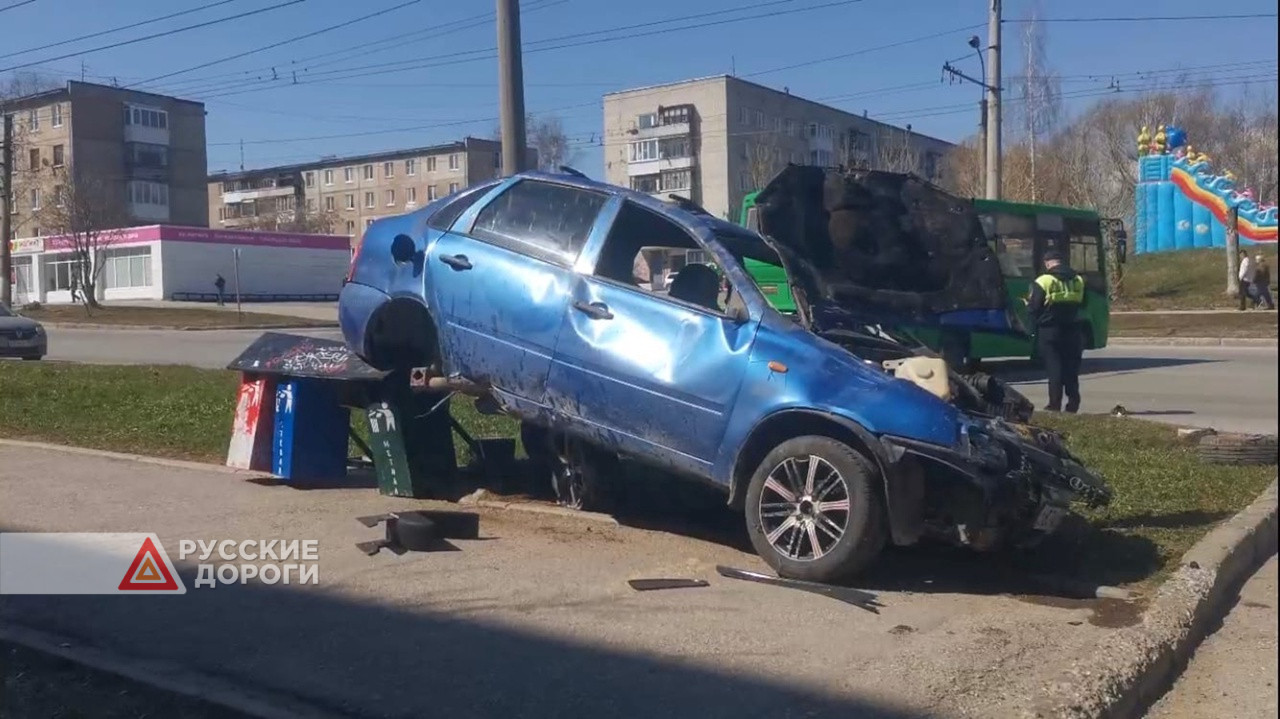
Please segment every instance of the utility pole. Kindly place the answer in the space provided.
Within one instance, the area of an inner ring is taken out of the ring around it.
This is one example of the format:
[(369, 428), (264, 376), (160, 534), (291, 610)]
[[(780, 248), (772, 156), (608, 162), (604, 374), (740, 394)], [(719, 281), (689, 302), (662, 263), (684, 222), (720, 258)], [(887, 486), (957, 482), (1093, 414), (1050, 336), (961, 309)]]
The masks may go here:
[(3, 114), (3, 146), (0, 150), (0, 174), (4, 181), (0, 185), (0, 239), (0, 306), (11, 307), (13, 299), (13, 289), (12, 285), (13, 271), (11, 235), (12, 210), (10, 206), (12, 199), (13, 175), (13, 116), (0, 107), (0, 114)]
[(504, 176), (514, 174), (525, 169), (526, 155), (526, 135), (519, 0), (497, 0), (496, 19), (498, 47), (501, 132), (502, 169)]
[(1002, 141), (1001, 72), (1001, 26), (1002, 0), (989, 0), (987, 63), (990, 80), (987, 86), (987, 130), (988, 134), (986, 168), (986, 199), (1000, 200), (1002, 183)]
[(943, 68), (944, 73), (948, 74), (953, 82), (957, 80), (970, 82), (979, 86), (983, 92), (979, 103), (980, 115), (980, 152), (983, 159), (984, 178), (989, 171), (989, 149), (990, 143), (988, 115), (988, 101), (987, 96), (991, 91), (992, 87), (988, 85), (985, 61), (980, 49), (981, 40), (976, 35), (969, 38), (968, 45), (974, 49), (979, 61), (981, 72), (980, 79), (975, 79), (952, 65), (950, 61), (944, 63)]

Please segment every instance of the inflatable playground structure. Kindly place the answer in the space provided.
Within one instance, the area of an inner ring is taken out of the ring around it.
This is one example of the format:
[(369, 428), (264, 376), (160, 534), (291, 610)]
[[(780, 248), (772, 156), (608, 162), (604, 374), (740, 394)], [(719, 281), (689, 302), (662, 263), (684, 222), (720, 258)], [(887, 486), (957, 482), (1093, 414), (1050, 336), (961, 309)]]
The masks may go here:
[(1238, 238), (1242, 246), (1258, 243), (1275, 243), (1277, 239), (1277, 207), (1274, 203), (1261, 204), (1257, 202), (1251, 189), (1237, 190), (1235, 176), (1229, 171), (1215, 172), (1208, 156), (1195, 150), (1187, 141), (1186, 133), (1179, 128), (1160, 126), (1153, 137), (1145, 126), (1138, 138), (1139, 168), (1135, 200), (1135, 253), (1148, 253), (1225, 246), (1227, 223), (1231, 208), (1236, 208)]

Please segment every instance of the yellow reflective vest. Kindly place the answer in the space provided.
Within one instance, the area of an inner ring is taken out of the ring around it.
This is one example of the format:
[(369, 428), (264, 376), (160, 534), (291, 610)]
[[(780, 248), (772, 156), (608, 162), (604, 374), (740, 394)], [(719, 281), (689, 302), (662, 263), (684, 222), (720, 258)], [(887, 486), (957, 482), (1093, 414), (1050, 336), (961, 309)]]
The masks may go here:
[(1084, 300), (1085, 283), (1083, 278), (1078, 274), (1067, 282), (1055, 275), (1046, 273), (1036, 278), (1035, 282), (1045, 294), (1045, 306), (1061, 305), (1065, 303), (1082, 304)]

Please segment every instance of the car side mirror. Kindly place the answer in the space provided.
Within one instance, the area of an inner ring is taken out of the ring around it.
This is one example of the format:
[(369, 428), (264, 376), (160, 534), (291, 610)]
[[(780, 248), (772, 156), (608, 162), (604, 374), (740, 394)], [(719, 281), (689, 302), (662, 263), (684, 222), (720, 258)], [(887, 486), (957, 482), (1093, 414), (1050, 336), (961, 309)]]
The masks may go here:
[(1123, 264), (1127, 261), (1127, 240), (1122, 234), (1117, 240), (1117, 251), (1119, 262)]

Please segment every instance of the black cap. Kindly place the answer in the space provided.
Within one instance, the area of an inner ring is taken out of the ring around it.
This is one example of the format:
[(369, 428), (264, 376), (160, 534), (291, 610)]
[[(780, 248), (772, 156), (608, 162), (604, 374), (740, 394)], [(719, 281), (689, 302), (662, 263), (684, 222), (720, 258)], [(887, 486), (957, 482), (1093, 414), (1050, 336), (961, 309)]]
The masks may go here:
[(1060, 263), (1064, 261), (1064, 257), (1062, 253), (1057, 251), (1049, 251), (1044, 254), (1043, 258), (1044, 262), (1058, 262)]

